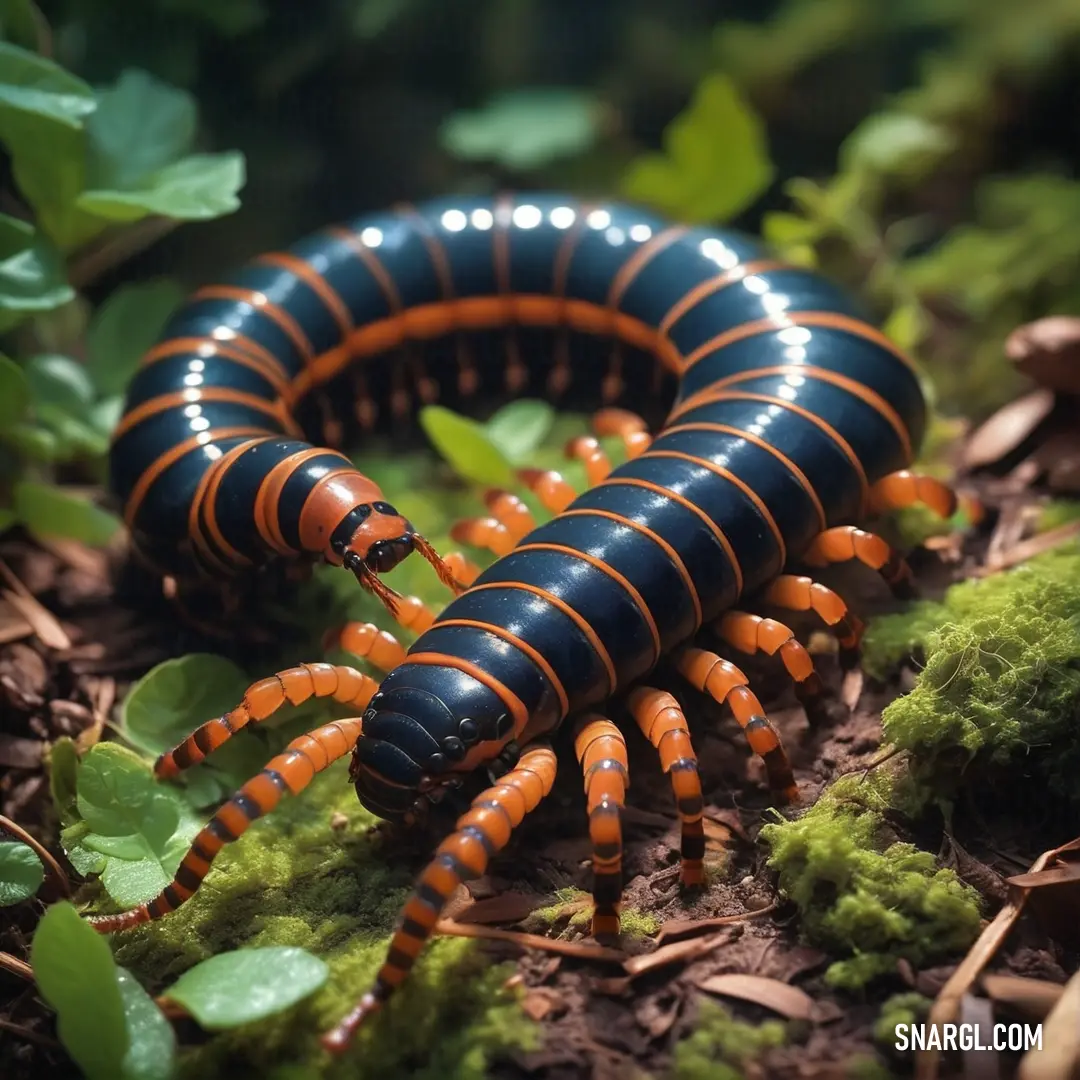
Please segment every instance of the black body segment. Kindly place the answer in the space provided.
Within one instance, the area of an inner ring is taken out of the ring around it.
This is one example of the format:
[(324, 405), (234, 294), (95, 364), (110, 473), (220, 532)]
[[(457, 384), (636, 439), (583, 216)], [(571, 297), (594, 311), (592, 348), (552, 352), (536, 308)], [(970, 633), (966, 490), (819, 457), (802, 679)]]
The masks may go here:
[(925, 406), (915, 370), (836, 286), (809, 270), (783, 265), (755, 240), (732, 232), (675, 226), (630, 206), (582, 204), (566, 195), (538, 194), (501, 198), (450, 198), (364, 217), (324, 231), (284, 252), (259, 257), (221, 285), (200, 289), (176, 315), (133, 382), (112, 450), (111, 475), (138, 549), (156, 568), (179, 578), (247, 573), (277, 559), (317, 559), (326, 549), (301, 523), (317, 511), (330, 477), (353, 468), (322, 441), (328, 414), (351, 433), (392, 426), (423, 401), (491, 401), (512, 392), (550, 395), (567, 405), (617, 404), (654, 414), (658, 391), (675, 403), (655, 442), (494, 564), (422, 634), (370, 703), (356, 751), (361, 798), (380, 815), (401, 816), (430, 777), (477, 767), (512, 739), (529, 739), (645, 675), (661, 657), (746, 594), (767, 584), (825, 528), (857, 520), (874, 481), (908, 464), (924, 433)]

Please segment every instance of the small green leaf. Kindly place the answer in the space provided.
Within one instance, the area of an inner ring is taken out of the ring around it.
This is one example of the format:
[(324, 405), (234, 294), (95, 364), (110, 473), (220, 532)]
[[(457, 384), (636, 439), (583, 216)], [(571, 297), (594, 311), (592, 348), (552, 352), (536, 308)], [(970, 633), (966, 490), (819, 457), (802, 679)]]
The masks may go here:
[(137, 186), (126, 190), (87, 190), (78, 197), (77, 206), (83, 211), (111, 221), (134, 222), (152, 214), (183, 220), (206, 220), (234, 212), (240, 205), (237, 194), (245, 182), (244, 156), (238, 152), (215, 154), (196, 154), (182, 159), (140, 179)]
[(882, 327), (882, 332), (900, 348), (906, 351), (913, 351), (923, 341), (930, 328), (927, 314), (921, 305), (914, 299), (900, 304), (894, 309)]
[(32, 942), (31, 962), (39, 992), (58, 1014), (58, 1031), (63, 1045), (90, 1080), (114, 1080), (121, 1075), (122, 1064), (129, 1047), (123, 1001), (110, 948), (104, 938), (79, 916), (72, 904), (63, 902), (50, 906), (38, 925)]
[(6, 508), (0, 507), (0, 534), (2, 534), (8, 529), (17, 523), (17, 518), (14, 512)]
[(63, 489), (32, 481), (19, 481), (14, 488), (14, 508), (19, 518), (36, 537), (43, 538), (67, 537), (89, 545), (102, 546), (109, 542), (122, 524), (116, 516), (96, 506), (87, 499), (67, 493)]
[(124, 908), (152, 899), (170, 882), (181, 859), (201, 825), (177, 791), (155, 782), (146, 761), (114, 742), (95, 745), (79, 765), (77, 780), (77, 808), (82, 822), (62, 832), (62, 842), (74, 862), (76, 848), (83, 859), (92, 863), (95, 855), (105, 857), (99, 865), (103, 883), (110, 896)]
[(19, 903), (35, 895), (44, 878), (44, 868), (37, 854), (27, 844), (11, 842), (0, 842), (0, 906), (7, 906)]
[(21, 366), (0, 353), (0, 438), (7, 428), (21, 419), (25, 414), (29, 405), (30, 393), (26, 375)]
[(551, 430), (555, 416), (555, 410), (544, 401), (533, 399), (522, 399), (510, 403), (495, 413), (485, 425), (488, 436), (510, 462), (519, 463), (525, 461), (543, 441)]
[(167, 278), (121, 286), (115, 290), (96, 312), (90, 324), (87, 337), (87, 368), (99, 393), (103, 395), (119, 395), (133, 376), (142, 356), (157, 339), (168, 318), (183, 299), (183, 291), (178, 284)]
[(70, 737), (64, 736), (52, 743), (48, 751), (48, 766), (52, 799), (58, 817), (65, 826), (77, 820), (76, 796), (77, 788), (77, 772), (79, 756), (75, 742)]
[(30, 0), (0, 0), (0, 38), (23, 48), (37, 52), (41, 52), (42, 39), (48, 37), (48, 26), (36, 5)]
[(122, 1001), (129, 1044), (121, 1066), (120, 1080), (170, 1080), (175, 1071), (176, 1039), (172, 1026), (151, 997), (133, 976), (121, 966), (116, 968), (116, 977)]
[(956, 137), (949, 130), (921, 116), (898, 112), (886, 112), (872, 115), (865, 120), (849, 135), (840, 148), (839, 163), (842, 173), (867, 169), (889, 175), (916, 181), (954, 148)]
[(8, 331), (25, 319), (33, 315), (56, 309), (74, 298), (75, 293), (67, 281), (64, 266), (59, 254), (30, 224), (0, 213), (0, 333)]
[(491, 160), (518, 171), (535, 169), (556, 159), (582, 153), (593, 145), (599, 132), (602, 112), (594, 98), (583, 91), (564, 88), (528, 88), (503, 93), (492, 98), (482, 110), (455, 113), (444, 122), (439, 133), (440, 143), (450, 153), (463, 160)]
[(30, 460), (49, 463), (56, 461), (59, 456), (59, 441), (52, 431), (34, 424), (23, 422), (16, 422), (6, 429), (0, 428), (0, 441), (6, 442), (22, 456)]
[(268, 947), (238, 950), (214, 956), (186, 972), (162, 996), (181, 1005), (207, 1030), (223, 1030), (258, 1020), (282, 1011), (309, 996), (321, 987), (328, 977), (329, 969), (323, 961), (300, 948), (290, 947)]
[(144, 71), (130, 69), (123, 72), (113, 87), (98, 94), (98, 109), (86, 121), (88, 140), (87, 187), (93, 189), (116, 190), (139, 189), (144, 178), (176, 162), (190, 150), (197, 132), (197, 108), (194, 98), (186, 91), (169, 86)]
[(44, 404), (64, 410), (82, 411), (92, 403), (95, 397), (94, 387), (83, 365), (65, 355), (46, 354), (33, 357), (24, 365), (35, 410)]
[(722, 222), (732, 218), (757, 200), (771, 183), (775, 172), (767, 152), (764, 127), (728, 77), (719, 74), (709, 76), (700, 84), (690, 106), (669, 125), (664, 134), (664, 154), (647, 154), (633, 163), (623, 180), (622, 191), (628, 198), (646, 203), (686, 221), (701, 223)]
[(780, 246), (813, 242), (821, 236), (823, 229), (820, 222), (811, 220), (802, 216), (786, 212), (767, 212), (762, 219), (762, 236), (770, 243)]
[(514, 475), (511, 464), (483, 425), (441, 406), (424, 407), (419, 414), (420, 424), (436, 449), (461, 478), (480, 484), (502, 487), (512, 484)]

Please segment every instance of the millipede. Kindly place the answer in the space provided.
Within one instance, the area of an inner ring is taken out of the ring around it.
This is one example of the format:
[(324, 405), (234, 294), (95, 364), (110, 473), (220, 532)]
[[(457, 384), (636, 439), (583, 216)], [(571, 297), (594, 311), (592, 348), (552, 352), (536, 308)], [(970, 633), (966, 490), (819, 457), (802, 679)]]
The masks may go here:
[[(695, 642), (703, 627), (739, 653), (778, 655), (812, 721), (824, 692), (810, 655), (787, 625), (745, 609), (755, 605), (811, 613), (834, 632), (842, 665), (856, 658), (862, 625), (838, 594), (802, 571), (854, 561), (875, 569), (898, 594), (910, 588), (908, 563), (880, 537), (857, 527), (868, 516), (922, 503), (949, 519), (959, 504), (951, 488), (909, 469), (925, 427), (926, 407), (916, 368), (841, 289), (811, 269), (782, 262), (754, 239), (732, 231), (673, 225), (639, 209), (548, 193), (495, 198), (449, 198), (364, 217), (252, 261), (224, 284), (198, 289), (175, 315), (135, 376), (111, 449), (111, 476), (137, 555), (181, 593), (190, 582), (245, 580), (272, 567), (310, 566), (319, 559), (348, 570), (418, 637), (407, 651), (389, 632), (366, 622), (346, 625), (339, 642), (385, 675), (380, 682), (352, 667), (309, 662), (255, 682), (235, 709), (208, 722), (155, 763), (158, 778), (174, 777), (246, 726), (314, 696), (334, 699), (356, 714), (300, 736), (213, 814), (161, 895), (133, 910), (92, 920), (105, 933), (164, 917), (195, 893), (219, 850), (337, 759), (351, 754), (349, 775), (361, 804), (383, 819), (412, 825), (474, 772), (490, 779), (437, 850), (408, 901), (374, 986), (322, 1041), (337, 1052), (404, 981), (457, 885), (480, 874), (552, 787), (557, 767), (550, 736), (569, 723), (585, 791), (593, 860), (594, 935), (618, 932), (623, 848), (620, 817), (629, 781), (625, 732), (598, 710), (616, 696), (654, 749), (672, 785), (681, 831), (681, 882), (703, 883), (703, 788), (683, 708), (648, 678), (662, 657), (693, 687), (731, 709), (779, 802), (798, 801), (793, 771), (776, 731), (739, 667)], [(424, 402), (480, 402), (527, 393), (594, 409), (591, 434), (572, 440), (566, 454), (584, 464), (588, 487), (578, 494), (558, 472), (521, 469), (519, 480), (553, 516), (539, 527), (521, 496), (502, 489), (485, 493), (488, 516), (457, 523), (453, 539), (498, 556), (483, 573), (460, 552), (441, 556), (337, 447), (346, 436), (396, 428)], [(453, 595), (441, 615), (379, 580), (412, 551), (428, 559)], [(627, 460), (614, 468), (600, 439), (621, 438)]]

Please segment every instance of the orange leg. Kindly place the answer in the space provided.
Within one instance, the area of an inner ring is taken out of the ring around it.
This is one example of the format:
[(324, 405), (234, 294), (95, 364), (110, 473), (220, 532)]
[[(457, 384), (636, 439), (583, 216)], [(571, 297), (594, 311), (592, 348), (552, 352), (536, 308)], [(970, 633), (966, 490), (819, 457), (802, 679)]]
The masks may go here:
[(548, 745), (534, 744), (526, 748), (517, 765), (474, 800), (469, 810), (457, 821), (454, 832), (438, 847), (435, 857), (422, 874), (412, 898), (408, 901), (384, 962), (372, 987), (342, 1021), (322, 1039), (325, 1048), (336, 1053), (345, 1050), (361, 1024), (373, 1013), (379, 1010), (394, 990), (405, 980), (422, 948), (434, 930), (443, 907), (461, 882), (484, 874), (492, 856), (505, 846), (513, 831), (550, 791), (556, 775), (556, 757)]
[(590, 488), (600, 484), (611, 473), (613, 466), (610, 459), (596, 438), (590, 435), (583, 435), (571, 440), (566, 446), (565, 452), (567, 459), (580, 461), (585, 465), (587, 483)]
[(601, 437), (608, 436), (617, 436), (621, 438), (628, 459), (632, 459), (640, 455), (652, 442), (646, 423), (640, 416), (626, 410), (610, 407), (598, 411), (593, 417), (592, 426), (594, 434)]
[(704, 883), (703, 861), (705, 848), (703, 821), (704, 803), (696, 753), (692, 745), (685, 716), (677, 701), (670, 694), (648, 687), (638, 687), (628, 696), (628, 707), (642, 731), (659, 753), (663, 770), (671, 779), (681, 826), (681, 880), (687, 887)]
[(813, 567), (819, 567), (856, 560), (877, 571), (898, 598), (910, 598), (914, 592), (911, 572), (907, 562), (878, 535), (864, 531), (854, 526), (840, 526), (828, 529), (818, 535), (807, 550), (801, 557), (801, 561)]
[(833, 591), (805, 576), (781, 575), (770, 584), (761, 596), (764, 602), (787, 610), (798, 611), (813, 611), (833, 630), (840, 645), (840, 664), (846, 670), (852, 668), (858, 661), (860, 643), (864, 628), (862, 622), (850, 612), (842, 598)]
[(678, 671), (697, 689), (710, 695), (719, 704), (728, 703), (752, 750), (763, 759), (771, 790), (787, 803), (797, 803), (799, 798), (790, 763), (784, 750), (779, 735), (766, 716), (758, 699), (748, 687), (748, 679), (742, 671), (714, 653), (692, 647), (679, 649), (672, 658)]
[(778, 654), (785, 668), (794, 681), (796, 694), (811, 719), (815, 719), (823, 694), (823, 688), (808, 651), (796, 638), (793, 631), (784, 624), (775, 620), (740, 611), (730, 611), (714, 624), (714, 628), (723, 640), (740, 651), (750, 655), (760, 651), (772, 656)]
[(567, 509), (576, 497), (576, 493), (573, 488), (558, 472), (533, 469), (522, 469), (517, 472), (518, 477), (550, 513), (557, 514)]
[(451, 527), (451, 537), (458, 542), (489, 551), (498, 557), (508, 554), (519, 541), (536, 526), (535, 520), (522, 500), (511, 493), (498, 489), (488, 489), (483, 497), (492, 517), (464, 519), (457, 522)]
[[(178, 868), (174, 880), (154, 899), (131, 910), (114, 915), (93, 917), (88, 920), (98, 932), (107, 933), (126, 929), (167, 915), (193, 895), (209, 871), (215, 857), (225, 845), (238, 839), (256, 819), (269, 813), (276, 807), (284, 793), (297, 794), (334, 761), (350, 753), (361, 731), (361, 719), (350, 718), (328, 724), (295, 739), (256, 776), (241, 787), (214, 815), (197, 836)], [(366, 700), (356, 702), (361, 707), (366, 706)]]
[(944, 520), (951, 519), (959, 507), (974, 524), (980, 521), (985, 513), (982, 505), (973, 496), (959, 495), (949, 486), (931, 477), (904, 469), (888, 475), (877, 482), (871, 487), (869, 507), (872, 513), (879, 514), (923, 504)]
[(587, 714), (579, 721), (575, 738), (575, 753), (584, 772), (584, 783), (592, 844), (593, 893), (594, 909), (591, 929), (594, 936), (618, 935), (620, 923), (618, 911), (623, 889), (621, 814), (629, 781), (626, 743), (621, 731), (610, 721), (595, 714)]
[(158, 758), (154, 771), (158, 778), (167, 779), (196, 764), (250, 723), (264, 721), (285, 704), (298, 705), (312, 697), (329, 698), (363, 710), (377, 689), (376, 681), (350, 667), (314, 662), (285, 670), (249, 686), (238, 706), (229, 712), (204, 724), (175, 747)]
[(385, 674), (404, 661), (406, 656), (405, 647), (391, 634), (372, 623), (349, 622), (327, 636), (325, 643), (328, 647), (335, 645), (346, 651), (366, 660), (378, 670)]

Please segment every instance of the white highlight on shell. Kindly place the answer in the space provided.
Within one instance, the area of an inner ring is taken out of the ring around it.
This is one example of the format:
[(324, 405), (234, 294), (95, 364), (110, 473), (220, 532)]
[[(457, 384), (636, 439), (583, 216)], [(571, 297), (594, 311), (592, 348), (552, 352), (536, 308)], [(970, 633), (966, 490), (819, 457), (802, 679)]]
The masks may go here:
[(359, 234), (359, 238), (362, 244), (372, 248), (378, 247), (382, 244), (384, 237), (382, 230), (374, 226), (365, 227)]
[(573, 208), (566, 206), (561, 206), (553, 208), (549, 215), (549, 221), (556, 228), (562, 230), (570, 227), (575, 222), (577, 215)]
[(620, 246), (624, 244), (626, 240), (626, 232), (622, 229), (615, 226), (611, 226), (606, 230), (604, 235), (607, 242), (613, 246)]
[(490, 230), (494, 224), (494, 215), (490, 210), (483, 208), (477, 208), (472, 211), (470, 218), (473, 227), (479, 230), (484, 231)]
[(611, 224), (612, 220), (610, 212), (602, 209), (598, 209), (590, 212), (586, 218), (586, 224), (591, 228), (597, 230), (607, 229)]
[(531, 204), (524, 204), (513, 209), (512, 220), (517, 227), (524, 229), (532, 229), (541, 223), (543, 215), (539, 207)]
[(719, 239), (714, 237), (703, 240), (699, 246), (699, 250), (704, 257), (717, 264), (721, 269), (728, 270), (738, 265), (739, 261), (737, 254)]
[(806, 346), (811, 340), (812, 336), (811, 332), (808, 328), (800, 326), (792, 326), (780, 330), (777, 336), (779, 341), (786, 345)]
[(643, 223), (639, 223), (630, 227), (629, 232), (630, 239), (636, 242), (643, 242), (648, 240), (652, 235), (652, 231), (651, 227)]
[(451, 209), (444, 212), (441, 218), (441, 223), (443, 228), (450, 232), (459, 232), (466, 228), (468, 220), (464, 212), (459, 209)]

